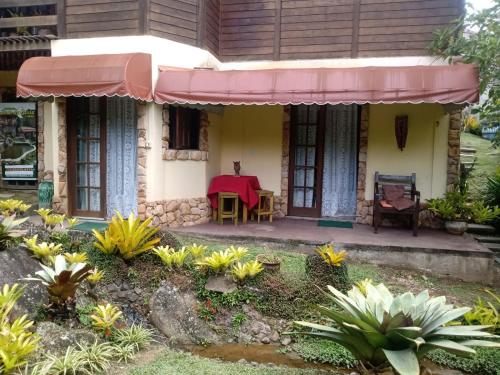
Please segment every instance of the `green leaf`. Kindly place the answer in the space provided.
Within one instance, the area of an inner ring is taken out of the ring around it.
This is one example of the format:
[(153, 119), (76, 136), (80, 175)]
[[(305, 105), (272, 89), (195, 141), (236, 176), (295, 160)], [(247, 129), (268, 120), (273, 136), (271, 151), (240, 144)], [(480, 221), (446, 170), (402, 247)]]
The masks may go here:
[(457, 342), (445, 339), (435, 339), (427, 342), (424, 346), (429, 346), (435, 348), (442, 349), (457, 355), (462, 355), (475, 354), (475, 350), (469, 347)]
[(408, 349), (396, 351), (384, 349), (382, 349), (387, 359), (393, 368), (402, 375), (420, 375), (420, 370), (419, 363), (416, 355), (412, 349)]

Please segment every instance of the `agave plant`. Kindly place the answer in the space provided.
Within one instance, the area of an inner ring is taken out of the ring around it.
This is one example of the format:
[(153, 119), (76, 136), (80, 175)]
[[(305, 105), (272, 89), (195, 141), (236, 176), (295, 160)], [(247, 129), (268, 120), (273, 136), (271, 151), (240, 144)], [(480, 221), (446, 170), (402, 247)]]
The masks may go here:
[(91, 267), (85, 263), (68, 263), (63, 255), (56, 255), (54, 261), (54, 268), (40, 264), (43, 270), (35, 272), (38, 277), (28, 278), (26, 280), (38, 281), (45, 285), (54, 302), (60, 304), (64, 304), (65, 302), (74, 300), (76, 291), (82, 281), (83, 281), (91, 274)]
[(16, 240), (14, 239), (23, 235), (24, 231), (17, 229), (21, 224), (25, 222), (29, 218), (16, 219), (11, 216), (5, 216), (0, 224), (0, 251), (5, 250)]
[(224, 251), (213, 252), (210, 256), (205, 257), (201, 260), (197, 261), (196, 264), (201, 268), (207, 268), (211, 270), (216, 273), (224, 273), (227, 269), (235, 260), (233, 252), (229, 248)]
[(102, 251), (109, 254), (117, 251), (124, 260), (129, 260), (143, 253), (152, 249), (161, 240), (155, 236), (159, 229), (158, 227), (150, 226), (153, 218), (149, 218), (142, 222), (132, 212), (127, 219), (124, 219), (118, 211), (113, 217), (104, 235), (93, 229), (93, 233), (97, 240), (94, 245)]
[(327, 244), (329, 245), (320, 246), (315, 250), (318, 255), (320, 255), (323, 260), (329, 265), (333, 267), (334, 266), (340, 267), (342, 263), (345, 259), (347, 255), (346, 251), (344, 250), (337, 252), (335, 252), (333, 244)]
[(376, 285), (366, 284), (366, 296), (355, 286), (346, 295), (328, 285), (331, 294), (327, 294), (338, 309), (318, 306), (319, 313), (336, 325), (325, 325), (301, 321), (295, 323), (300, 326), (313, 329), (305, 334), (331, 340), (347, 348), (363, 364), (372, 368), (379, 368), (389, 364), (401, 375), (419, 375), (420, 371), (419, 361), (429, 350), (440, 349), (460, 355), (475, 354), (473, 346), (500, 347), (500, 343), (491, 341), (477, 340), (476, 338), (493, 338), (498, 337), (484, 331), (489, 326), (444, 326), (448, 323), (462, 316), (469, 308), (454, 308), (446, 303), (445, 297), (430, 298), (427, 289), (416, 296), (408, 292), (395, 297), (391, 293), (383, 284)]

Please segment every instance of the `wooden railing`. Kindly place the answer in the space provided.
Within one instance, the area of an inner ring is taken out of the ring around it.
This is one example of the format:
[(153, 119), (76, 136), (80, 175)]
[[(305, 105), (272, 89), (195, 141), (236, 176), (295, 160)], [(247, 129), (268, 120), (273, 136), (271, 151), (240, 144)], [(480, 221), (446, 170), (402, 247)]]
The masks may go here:
[[(53, 36), (60, 36), (64, 35), (65, 26), (64, 23), (64, 0), (2, 0), (0, 3), (0, 9), (4, 15), (10, 13), (7, 17), (0, 17), (0, 36), (5, 37)], [(40, 12), (34, 12), (30, 8), (39, 6), (52, 6), (54, 10), (47, 14), (39, 14)], [(15, 12), (20, 9), (17, 14)]]

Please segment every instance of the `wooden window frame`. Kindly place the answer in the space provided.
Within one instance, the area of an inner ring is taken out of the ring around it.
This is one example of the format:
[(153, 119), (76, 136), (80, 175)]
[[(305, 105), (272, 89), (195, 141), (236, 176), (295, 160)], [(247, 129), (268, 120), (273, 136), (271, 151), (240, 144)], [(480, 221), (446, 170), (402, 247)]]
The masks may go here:
[(169, 106), (169, 138), (168, 143), (169, 149), (178, 150), (199, 150), (200, 146), (200, 130), (201, 126), (200, 122), (201, 118), (200, 110), (191, 108), (176, 106)]

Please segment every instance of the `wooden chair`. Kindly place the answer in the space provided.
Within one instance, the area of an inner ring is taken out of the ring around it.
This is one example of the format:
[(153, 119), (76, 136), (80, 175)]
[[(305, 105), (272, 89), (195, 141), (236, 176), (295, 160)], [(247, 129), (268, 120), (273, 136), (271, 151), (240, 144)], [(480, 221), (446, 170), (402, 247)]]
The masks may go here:
[[(375, 171), (374, 188), (373, 224), (375, 233), (378, 233), (378, 228), (382, 221), (382, 216), (386, 214), (406, 216), (410, 216), (410, 223), (413, 230), (413, 235), (418, 236), (418, 223), (420, 207), (420, 192), (416, 190), (416, 174), (413, 172), (411, 176), (388, 175), (383, 175)], [(383, 189), (383, 185), (403, 185), (405, 188), (404, 196), (410, 199), (414, 202), (413, 206), (402, 210), (397, 210), (384, 200)]]
[[(234, 225), (238, 225), (238, 215), (239, 197), (237, 193), (227, 192), (218, 192), (218, 207), (216, 212), (217, 216), (218, 224), (223, 225), (223, 219), (229, 218), (233, 220)], [(225, 207), (225, 205), (228, 201), (231, 203), (229, 211)], [(214, 211), (214, 221), (215, 219), (215, 209)]]
[(252, 215), (252, 220), (254, 220), (257, 214), (257, 222), (260, 223), (261, 216), (269, 216), (269, 222), (272, 223), (273, 216), (274, 200), (274, 196), (272, 191), (266, 190), (257, 190), (257, 192), (259, 199), (257, 207), (253, 210)]

